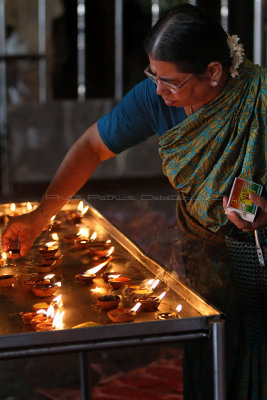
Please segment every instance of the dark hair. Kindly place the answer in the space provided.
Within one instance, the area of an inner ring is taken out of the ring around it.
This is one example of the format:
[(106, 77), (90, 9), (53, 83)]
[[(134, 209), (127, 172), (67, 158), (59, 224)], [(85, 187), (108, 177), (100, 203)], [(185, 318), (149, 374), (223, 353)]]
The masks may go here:
[(221, 63), (223, 67), (230, 67), (231, 63), (230, 52), (227, 42), (227, 34), (220, 25), (216, 22), (203, 10), (189, 4), (180, 4), (169, 11), (161, 17), (151, 30), (145, 44), (147, 54), (157, 60), (171, 62), (175, 63), (181, 72), (195, 73), (195, 74), (204, 72), (206, 68), (211, 61), (217, 61)]

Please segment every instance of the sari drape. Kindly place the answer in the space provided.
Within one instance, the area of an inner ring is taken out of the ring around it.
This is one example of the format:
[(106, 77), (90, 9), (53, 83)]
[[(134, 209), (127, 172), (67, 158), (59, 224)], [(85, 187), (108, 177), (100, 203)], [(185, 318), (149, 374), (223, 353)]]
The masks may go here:
[(185, 231), (201, 237), (207, 237), (213, 233), (229, 233), (230, 225), (222, 207), (222, 197), (229, 194), (235, 177), (240, 177), (266, 186), (267, 178), (267, 78), (266, 70), (246, 60), (239, 70), (239, 78), (230, 79), (226, 85), (216, 98), (179, 124), (168, 131), (160, 138), (159, 151), (163, 164), (163, 172), (178, 192), (177, 211), (178, 224)]

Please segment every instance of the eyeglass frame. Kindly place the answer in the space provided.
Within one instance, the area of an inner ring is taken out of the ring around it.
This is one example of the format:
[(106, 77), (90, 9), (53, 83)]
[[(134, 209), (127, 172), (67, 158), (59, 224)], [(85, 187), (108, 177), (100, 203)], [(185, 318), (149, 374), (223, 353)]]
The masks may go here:
[(166, 87), (172, 92), (177, 94), (182, 87), (189, 81), (193, 78), (193, 75), (192, 75), (185, 81), (179, 85), (175, 85), (171, 83), (165, 81), (161, 78), (157, 78), (155, 74), (153, 74), (150, 68), (150, 65), (148, 65), (145, 69), (144, 71), (145, 75), (149, 78), (157, 85), (158, 83), (159, 82)]

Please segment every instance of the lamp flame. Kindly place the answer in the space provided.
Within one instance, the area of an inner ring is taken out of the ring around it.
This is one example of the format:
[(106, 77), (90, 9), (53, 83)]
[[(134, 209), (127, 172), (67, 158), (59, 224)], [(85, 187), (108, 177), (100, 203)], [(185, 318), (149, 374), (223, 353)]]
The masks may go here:
[(47, 315), (47, 314), (46, 310), (42, 309), (39, 310), (35, 313), (38, 314), (42, 314)]
[(50, 222), (52, 225), (54, 220), (56, 216), (56, 215), (55, 215), (51, 217)]
[(157, 279), (155, 280), (154, 281), (152, 285), (151, 284), (151, 289), (154, 290), (158, 285), (160, 281), (161, 280)]
[(108, 257), (113, 253), (114, 249), (114, 247), (111, 247), (106, 254), (106, 257)]
[(81, 212), (83, 216), (87, 211), (89, 208), (89, 206), (85, 206), (87, 207), (84, 207), (82, 211)]
[(182, 308), (182, 306), (180, 303), (176, 308), (176, 312), (179, 312), (177, 313), (181, 312)]
[(50, 242), (47, 242), (45, 245), (45, 247), (49, 247), (48, 248), (56, 244), (56, 242), (54, 241)]
[(57, 233), (53, 233), (52, 235), (52, 239), (55, 241), (58, 241), (59, 239), (58, 234)]
[(16, 207), (15, 203), (12, 203), (10, 207), (11, 212), (14, 212), (16, 208)]
[(60, 287), (62, 286), (61, 282), (56, 282), (55, 285), (58, 285), (56, 286)]
[(62, 302), (62, 295), (60, 294), (51, 301), (51, 304), (57, 307), (58, 308), (62, 307), (63, 303)]
[(116, 279), (120, 277), (121, 275), (122, 274), (118, 274), (116, 275), (108, 275), (108, 279)]
[(52, 326), (56, 329), (62, 329), (63, 327), (63, 320), (64, 312), (60, 312), (59, 309), (56, 313), (56, 314), (53, 320)]
[(91, 291), (91, 292), (99, 294), (105, 293), (105, 289), (103, 288), (97, 287), (89, 290)]
[(161, 301), (165, 296), (167, 292), (165, 291), (166, 292), (162, 292), (158, 297), (159, 300)]
[(90, 239), (91, 241), (95, 240), (97, 236), (97, 232), (95, 232), (91, 235)]
[(132, 312), (137, 312), (141, 305), (141, 302), (140, 302), (136, 303), (136, 305), (129, 311)]
[(5, 260), (7, 259), (7, 255), (6, 252), (2, 252), (2, 256), (1, 254), (2, 260), (6, 261)]
[(50, 274), (45, 276), (44, 275), (44, 279), (46, 279), (50, 280), (56, 275), (54, 274)]
[(110, 239), (106, 241), (107, 244), (111, 243), (111, 240)]
[(83, 205), (83, 201), (80, 201), (78, 205), (78, 209), (81, 213), (83, 210), (84, 206)]
[(94, 274), (100, 271), (106, 264), (106, 262), (104, 262), (95, 267), (88, 270), (83, 273), (83, 276), (89, 276)]
[(78, 233), (77, 235), (82, 237), (84, 238), (88, 238), (89, 236), (89, 232), (88, 228), (80, 228)]
[(50, 305), (47, 310), (47, 314), (46, 312), (47, 317), (53, 319), (55, 314), (55, 311), (53, 305)]
[(33, 208), (30, 202), (27, 202), (27, 209), (29, 213)]

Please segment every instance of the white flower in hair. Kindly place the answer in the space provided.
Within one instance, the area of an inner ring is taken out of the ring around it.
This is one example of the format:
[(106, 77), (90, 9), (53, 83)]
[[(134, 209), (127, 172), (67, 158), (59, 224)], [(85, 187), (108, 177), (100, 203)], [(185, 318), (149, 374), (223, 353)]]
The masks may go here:
[(245, 53), (243, 45), (240, 43), (238, 43), (240, 39), (237, 35), (228, 35), (227, 42), (228, 46), (230, 50), (230, 56), (232, 60), (232, 64), (229, 69), (232, 78), (239, 76), (238, 69), (241, 63), (244, 61)]

